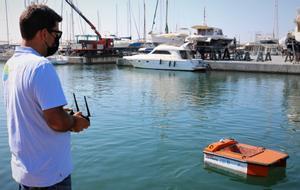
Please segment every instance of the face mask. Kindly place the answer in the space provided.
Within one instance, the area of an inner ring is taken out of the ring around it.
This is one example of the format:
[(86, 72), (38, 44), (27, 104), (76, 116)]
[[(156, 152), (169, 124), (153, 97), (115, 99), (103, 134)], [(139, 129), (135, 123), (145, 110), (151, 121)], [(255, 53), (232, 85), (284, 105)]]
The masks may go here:
[(47, 46), (47, 53), (46, 57), (50, 56), (56, 53), (58, 49), (59, 45), (59, 39), (61, 38), (56, 37), (55, 40), (54, 44), (50, 47), (46, 44)]

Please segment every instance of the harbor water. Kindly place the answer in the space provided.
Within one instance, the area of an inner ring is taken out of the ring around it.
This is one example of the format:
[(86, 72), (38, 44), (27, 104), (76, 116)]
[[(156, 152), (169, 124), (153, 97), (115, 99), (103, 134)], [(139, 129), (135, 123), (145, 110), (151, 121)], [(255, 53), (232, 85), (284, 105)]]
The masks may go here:
[[(72, 175), (72, 184), (74, 190), (111, 190), (115, 189), (132, 190), (178, 190), (213, 189), (299, 189), (300, 182), (300, 75), (287, 75), (258, 73), (224, 72), (207, 72), (209, 73), (148, 70), (120, 67), (113, 65), (67, 65), (56, 67), (69, 103), (68, 107), (75, 107), (71, 94), (75, 92), (80, 106), (85, 114), (83, 96), (87, 96), (92, 116), (90, 128), (84, 132), (72, 135), (72, 152), (74, 168)], [(287, 161), (287, 169), (267, 177), (245, 177), (214, 168), (204, 167), (202, 149), (210, 143), (226, 137), (231, 137), (241, 142), (273, 149), (288, 153), (290, 157)], [(3, 89), (1, 85), (0, 101), (0, 190), (7, 190), (17, 189), (17, 185), (11, 177), (10, 158), (7, 135), (6, 120), (3, 98)], [(4, 65), (0, 64), (1, 74)]]

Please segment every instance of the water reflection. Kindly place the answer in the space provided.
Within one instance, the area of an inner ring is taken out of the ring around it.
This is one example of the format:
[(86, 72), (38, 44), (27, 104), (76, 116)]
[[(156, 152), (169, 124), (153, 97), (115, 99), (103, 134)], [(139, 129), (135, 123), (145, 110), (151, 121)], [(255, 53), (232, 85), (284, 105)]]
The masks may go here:
[(209, 172), (213, 172), (228, 178), (232, 181), (234, 181), (240, 183), (244, 183), (257, 186), (270, 187), (271, 187), (277, 184), (281, 183), (286, 180), (286, 168), (282, 167), (270, 168), (269, 175), (265, 177), (253, 176), (248, 175), (243, 173), (237, 172), (229, 169), (218, 167), (212, 165), (204, 164), (204, 169)]
[(114, 75), (113, 72), (116, 72), (116, 65), (99, 65), (95, 66), (79, 65), (75, 65), (71, 66), (64, 66), (56, 67), (57, 71), (58, 72), (63, 85), (66, 90), (66, 94), (70, 93), (70, 91), (77, 91), (82, 94), (83, 92), (87, 95), (92, 96), (101, 94), (103, 92), (109, 93), (110, 89), (105, 84), (110, 82), (113, 78)]
[[(298, 76), (293, 75), (289, 76), (286, 76), (284, 82), (284, 88), (283, 93), (285, 98), (283, 104), (283, 105), (286, 109), (287, 115), (288, 120), (293, 123), (294, 122), (300, 122), (300, 77)], [(297, 127), (300, 127), (300, 124), (296, 124)]]
[[(92, 125), (83, 135), (72, 135), (72, 148), (75, 168), (74, 175), (74, 188), (79, 189), (199, 189), (219, 189), (228, 187), (234, 189), (248, 189), (269, 187), (274, 188), (292, 188), (299, 184), (299, 174), (300, 160), (299, 149), (300, 145), (299, 122), (288, 120), (288, 114), (299, 113), (299, 76), (271, 75), (250, 73), (216, 72), (200, 73), (147, 70), (128, 68), (119, 68), (114, 65), (70, 65), (56, 67), (66, 95), (70, 103), (70, 107), (74, 107), (72, 92), (76, 93), (80, 105), (84, 105), (83, 96), (87, 96), (92, 114)], [(221, 174), (204, 169), (199, 161), (202, 155), (202, 148), (214, 141), (224, 137), (233, 137), (239, 141), (283, 151), (289, 153), (290, 157), (286, 173), (280, 173), (273, 178), (264, 179), (248, 177), (245, 179), (227, 174)], [(4, 182), (8, 184), (4, 189), (13, 189), (13, 182), (10, 178), (9, 155), (4, 117), (1, 113), (0, 124), (2, 129), (0, 137), (0, 155), (2, 155), (0, 175), (0, 188)], [(0, 112), (4, 113), (3, 99), (0, 99)], [(0, 73), (2, 69), (0, 64)]]

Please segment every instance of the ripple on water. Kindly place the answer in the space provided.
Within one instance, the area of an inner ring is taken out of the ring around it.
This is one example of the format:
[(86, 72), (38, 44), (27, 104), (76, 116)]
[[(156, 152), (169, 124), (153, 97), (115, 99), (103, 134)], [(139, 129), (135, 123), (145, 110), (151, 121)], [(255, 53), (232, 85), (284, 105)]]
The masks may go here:
[[(120, 68), (98, 65), (87, 66), (73, 65), (75, 66), (56, 67), (68, 100), (69, 106), (75, 108), (72, 93), (76, 92), (80, 107), (85, 114), (83, 96), (87, 96), (92, 115), (90, 128), (85, 132), (72, 135), (72, 152), (75, 169), (72, 175), (74, 189), (204, 189), (291, 189), (300, 185), (300, 178), (297, 172), (300, 166), (300, 156), (299, 152), (300, 142), (300, 124), (290, 119), (291, 115), (296, 117), (300, 112), (298, 104), (300, 97), (299, 83), (300, 76), (269, 75), (265, 74), (220, 72), (199, 73), (140, 70), (131, 68)], [(210, 168), (204, 168), (202, 151), (205, 146), (224, 137), (232, 137), (241, 142), (284, 151), (290, 154), (286, 171), (283, 176), (266, 178), (245, 178)], [(5, 116), (1, 113), (0, 120), (2, 131), (0, 135), (0, 179), (0, 186), (6, 189), (14, 189), (15, 185), (9, 176), (10, 172), (6, 128), (2, 126)], [(3, 100), (0, 100), (0, 112), (4, 112)]]

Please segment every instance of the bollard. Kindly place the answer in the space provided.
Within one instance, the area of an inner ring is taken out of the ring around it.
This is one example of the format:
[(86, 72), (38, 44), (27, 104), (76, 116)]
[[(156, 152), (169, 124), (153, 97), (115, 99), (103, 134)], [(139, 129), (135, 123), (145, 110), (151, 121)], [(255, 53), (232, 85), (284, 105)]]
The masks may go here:
[(265, 61), (272, 61), (270, 52), (267, 52), (265, 57)]
[(250, 53), (248, 52), (246, 52), (244, 57), (244, 61), (251, 61)]
[(263, 52), (259, 52), (257, 58), (257, 60), (255, 61), (259, 62), (259, 61), (263, 62), (264, 61), (263, 56)]
[(230, 60), (230, 54), (228, 48), (226, 48), (224, 52), (223, 57), (222, 59), (225, 60)]

